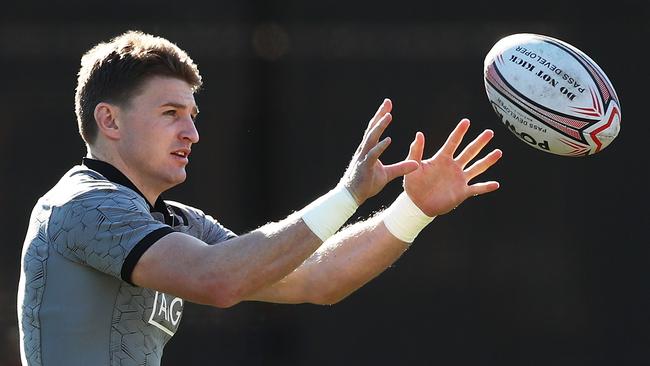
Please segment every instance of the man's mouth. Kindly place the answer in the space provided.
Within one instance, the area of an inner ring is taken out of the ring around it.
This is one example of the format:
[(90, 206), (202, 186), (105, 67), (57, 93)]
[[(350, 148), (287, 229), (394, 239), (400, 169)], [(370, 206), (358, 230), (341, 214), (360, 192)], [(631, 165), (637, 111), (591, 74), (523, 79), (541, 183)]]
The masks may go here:
[(189, 149), (180, 149), (178, 150), (174, 151), (170, 154), (183, 158), (188, 158), (190, 154), (191, 150)]

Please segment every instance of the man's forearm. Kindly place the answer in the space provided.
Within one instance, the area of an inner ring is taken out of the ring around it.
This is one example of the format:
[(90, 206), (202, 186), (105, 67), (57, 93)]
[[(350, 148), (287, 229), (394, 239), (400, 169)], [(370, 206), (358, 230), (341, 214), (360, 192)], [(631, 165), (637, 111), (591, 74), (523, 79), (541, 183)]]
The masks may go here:
[(397, 260), (408, 248), (410, 244), (399, 240), (389, 232), (379, 214), (367, 220), (348, 227), (338, 233), (320, 247), (306, 262), (305, 266), (318, 265), (317, 276), (313, 276), (311, 287), (320, 293), (319, 303), (330, 304), (338, 302), (380, 274)]
[(329, 239), (295, 271), (285, 278), (271, 286), (263, 289), (256, 293), (249, 299), (283, 303), (295, 303), (308, 302), (320, 304), (329, 304), (336, 303), (350, 294), (378, 275), (398, 259), (408, 247), (409, 244), (399, 240), (389, 232), (382, 220), (382, 213), (367, 220), (348, 226)]
[(291, 216), (286, 219), (276, 223), (271, 223), (242, 236), (213, 247), (215, 261), (209, 265), (216, 271), (215, 275), (220, 277), (225, 286), (235, 289), (236, 293), (234, 297), (243, 298), (261, 288), (271, 285), (288, 275), (316, 250), (323, 243), (298, 216)]

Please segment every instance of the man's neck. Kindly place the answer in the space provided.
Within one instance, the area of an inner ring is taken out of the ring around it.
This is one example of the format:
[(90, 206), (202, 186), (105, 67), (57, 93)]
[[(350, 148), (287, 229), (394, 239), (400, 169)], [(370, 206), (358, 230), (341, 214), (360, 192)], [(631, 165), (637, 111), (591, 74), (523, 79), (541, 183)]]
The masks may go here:
[(90, 148), (87, 153), (87, 157), (93, 159), (102, 161), (111, 165), (117, 169), (133, 183), (152, 207), (154, 206), (158, 198), (162, 192), (154, 189), (150, 189), (148, 185), (141, 181), (136, 174), (135, 175), (121, 159), (111, 158), (111, 154), (102, 154), (95, 151), (90, 151)]

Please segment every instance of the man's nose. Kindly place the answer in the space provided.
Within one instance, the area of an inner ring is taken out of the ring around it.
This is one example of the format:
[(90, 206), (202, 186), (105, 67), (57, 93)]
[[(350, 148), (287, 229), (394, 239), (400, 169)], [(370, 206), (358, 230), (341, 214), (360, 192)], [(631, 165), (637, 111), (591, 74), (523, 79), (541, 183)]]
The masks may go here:
[(190, 116), (187, 116), (183, 124), (183, 129), (181, 132), (181, 138), (184, 140), (188, 140), (192, 143), (197, 143), (199, 140), (199, 134), (195, 124), (193, 120)]

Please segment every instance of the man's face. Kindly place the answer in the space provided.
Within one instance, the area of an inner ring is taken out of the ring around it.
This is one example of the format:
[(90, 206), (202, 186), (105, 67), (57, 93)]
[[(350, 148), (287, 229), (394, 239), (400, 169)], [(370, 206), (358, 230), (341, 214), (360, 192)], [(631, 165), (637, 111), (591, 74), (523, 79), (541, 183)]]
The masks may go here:
[(121, 108), (117, 118), (122, 130), (120, 139), (117, 143), (118, 153), (122, 161), (126, 164), (127, 174), (136, 184), (143, 185), (148, 190), (164, 191), (184, 181), (186, 177), (185, 169), (192, 144), (198, 142), (199, 136), (194, 123), (198, 111), (190, 85), (183, 80), (166, 77), (152, 77), (141, 87), (140, 93), (131, 98), (129, 106)]

